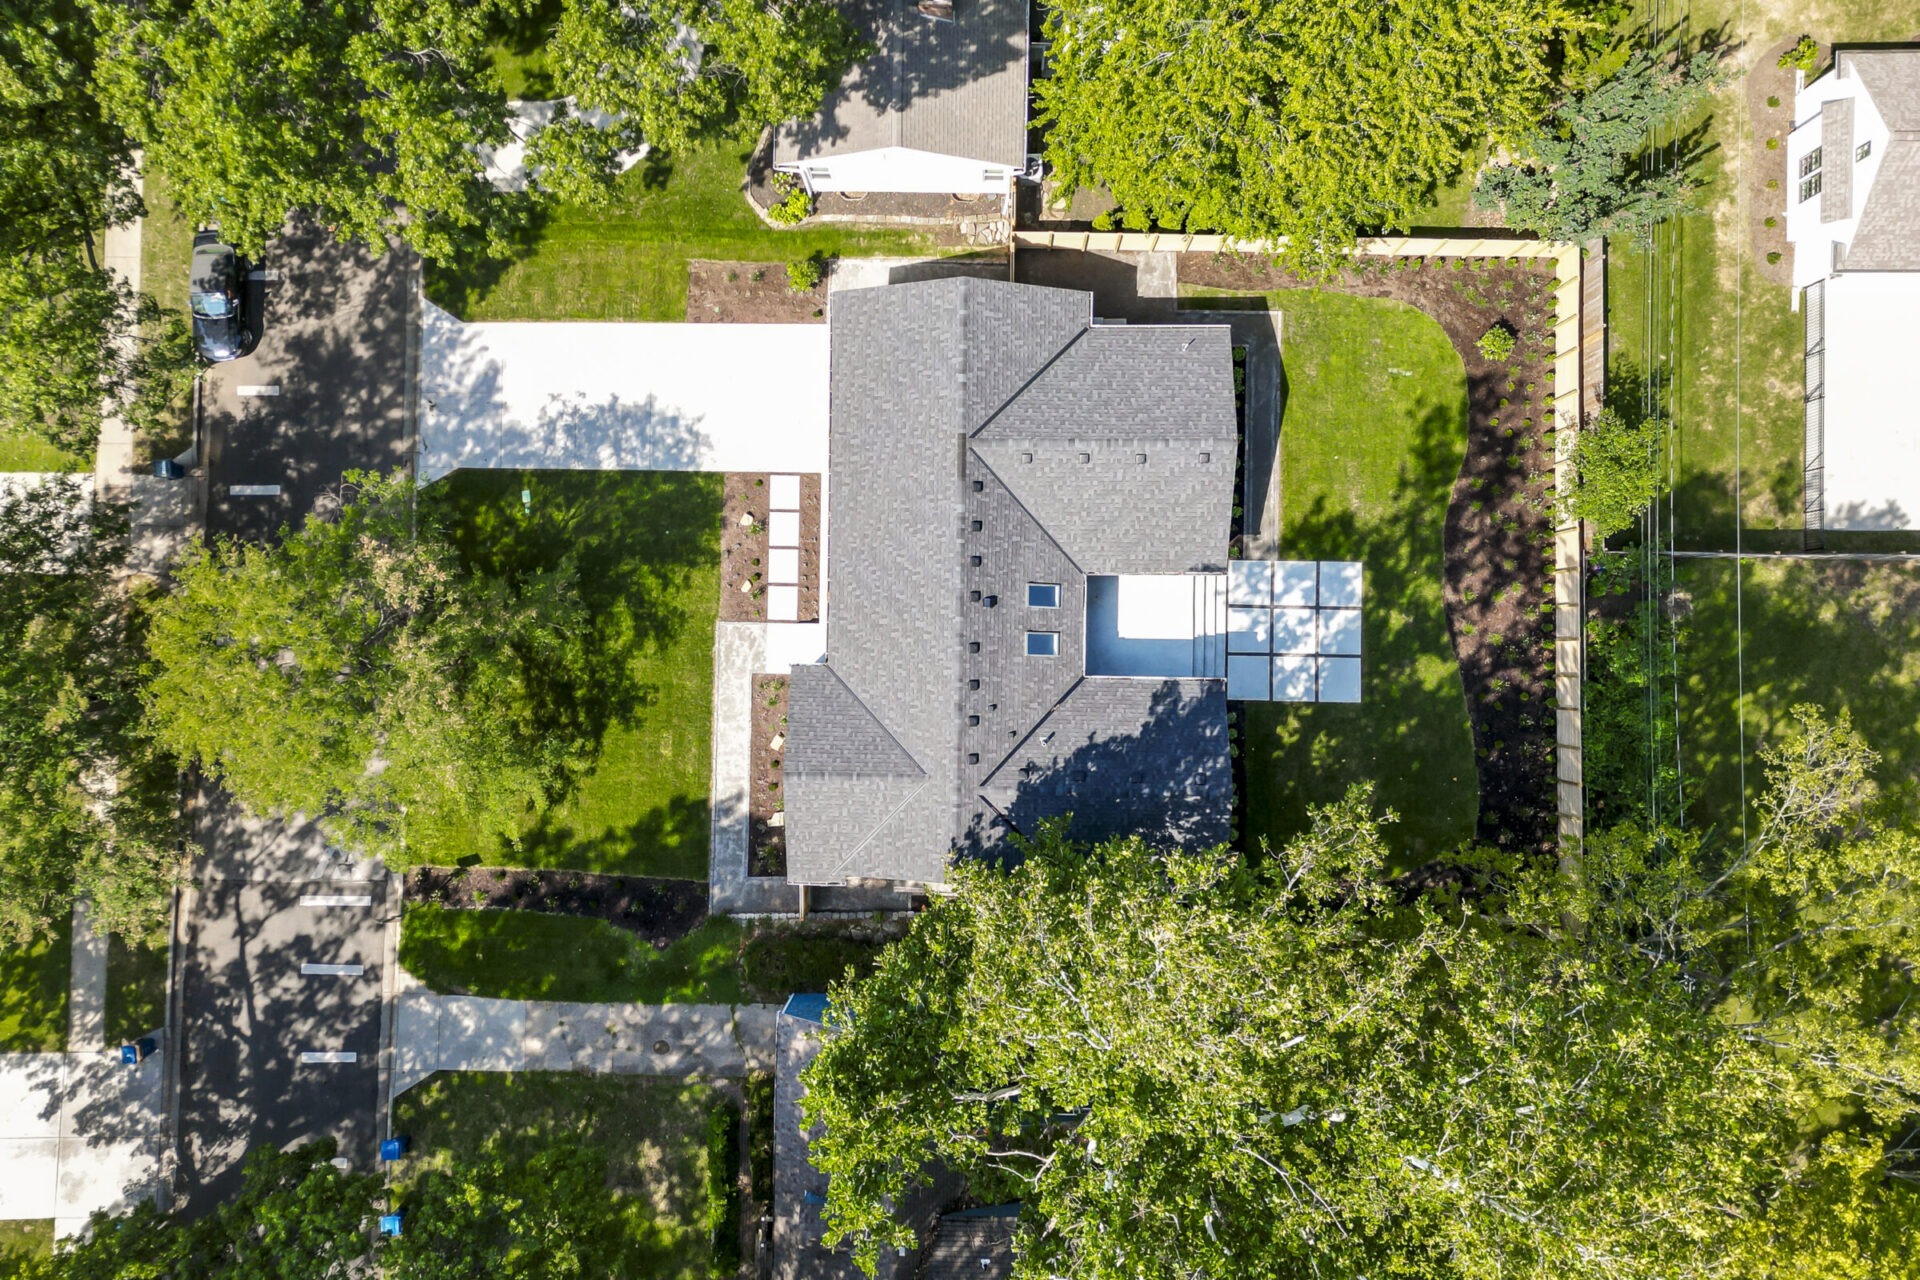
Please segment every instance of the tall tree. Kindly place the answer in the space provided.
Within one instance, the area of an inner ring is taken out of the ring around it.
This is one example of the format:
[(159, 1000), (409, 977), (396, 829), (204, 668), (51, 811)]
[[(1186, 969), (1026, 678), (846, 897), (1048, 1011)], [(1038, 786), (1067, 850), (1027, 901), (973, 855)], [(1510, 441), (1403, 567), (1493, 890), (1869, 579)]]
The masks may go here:
[(515, 0), (302, 0), (143, 0), (128, 4), (91, 0), (102, 40), (97, 80), (101, 98), (144, 148), (146, 165), (165, 176), (177, 208), (194, 224), (218, 222), (225, 237), (246, 253), (258, 252), (298, 208), (342, 235), (380, 248), (395, 234), (430, 257), (504, 246), (512, 212), (486, 181), (478, 148), (507, 141), (505, 97), (488, 53), (488, 22)]
[(125, 556), (125, 510), (103, 500), (89, 501), (76, 481), (63, 477), (10, 494), (0, 489), (0, 943), (18, 945), (68, 915), (75, 897), (91, 897), (98, 927), (143, 934), (162, 921), (178, 867), (172, 851), (177, 770), (144, 736), (140, 712), (140, 605), (116, 584), (116, 572)]
[(256, 812), (322, 816), (338, 840), (405, 866), (408, 833), (450, 823), (478, 838), (517, 837), (527, 816), (564, 785), (595, 745), (540, 721), (528, 680), (567, 672), (585, 624), (571, 564), (507, 584), (467, 572), (403, 475), (381, 478), (355, 473), (336, 516), (315, 518), (271, 547), (229, 542), (191, 547), (176, 564), (174, 592), (157, 604), (149, 643), (155, 671), (148, 698), (154, 732), (184, 760), (196, 761)]
[(1119, 201), (1126, 226), (1225, 232), (1246, 238), (1290, 237), (1285, 255), (1302, 269), (1324, 269), (1367, 228), (1405, 227), (1427, 189), (1458, 177), (1486, 142), (1517, 142), (1544, 107), (1551, 85), (1550, 56), (1556, 43), (1581, 25), (1572, 5), (1554, 0), (1269, 0), (1243, 6), (1202, 8), (1177, 0), (1065, 0), (1046, 9), (1047, 75), (1033, 86), (1039, 123), (1047, 129), (1046, 157), (1068, 187), (1104, 186)]
[(414, 1213), (405, 1233), (383, 1253), (384, 1273), (393, 1280), (466, 1280), (481, 1273), (502, 1280), (593, 1280), (619, 1272), (624, 1243), (622, 1206), (607, 1190), (606, 1158), (591, 1149), (560, 1147), (539, 1151), (527, 1160), (510, 1160), (497, 1152), (454, 1161), (449, 1170), (425, 1172), (409, 1197)]
[(1725, 77), (1716, 54), (1706, 50), (1687, 58), (1638, 50), (1612, 75), (1589, 90), (1568, 97), (1555, 108), (1545, 128), (1534, 130), (1516, 149), (1517, 160), (1487, 168), (1475, 189), (1475, 202), (1483, 208), (1502, 210), (1507, 225), (1557, 240), (1579, 241), (1597, 234), (1628, 234), (1643, 238), (1657, 222), (1689, 211), (1696, 180), (1692, 170), (1696, 156), (1681, 147), (1665, 157), (1654, 153), (1653, 131), (1684, 119)]
[(1776, 1183), (1793, 1141), (1784, 1067), (1699, 1001), (1675, 971), (1553, 929), (1522, 927), (1449, 896), (1405, 898), (1384, 874), (1384, 847), (1362, 791), (1315, 815), (1313, 829), (1256, 874), (1222, 852), (1159, 856), (1130, 841), (1082, 852), (1047, 832), (1014, 872), (961, 868), (955, 894), (931, 906), (867, 981), (835, 987), (829, 1039), (805, 1078), (815, 1161), (828, 1176), (828, 1235), (852, 1238), (868, 1263), (906, 1232), (889, 1213), (934, 1164), (1017, 1188), (1022, 1204), (1018, 1275), (1091, 1277), (1539, 1275), (1710, 1276), (1757, 1192)]
[(610, 0), (568, 0), (549, 52), (560, 88), (587, 108), (615, 113), (620, 119), (614, 130), (627, 150), (646, 142), (671, 149), (724, 125), (749, 133), (813, 111), (868, 47), (838, 6), (823, 0), (679, 0), (639, 7)]

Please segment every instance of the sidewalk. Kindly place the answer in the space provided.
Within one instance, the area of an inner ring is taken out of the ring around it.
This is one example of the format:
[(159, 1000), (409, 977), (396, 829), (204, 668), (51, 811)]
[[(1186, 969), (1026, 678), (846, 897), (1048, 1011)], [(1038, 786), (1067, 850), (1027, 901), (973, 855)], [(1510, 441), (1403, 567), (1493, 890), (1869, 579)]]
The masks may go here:
[(92, 1054), (105, 1052), (105, 1010), (107, 991), (108, 940), (106, 935), (95, 932), (90, 924), (90, 905), (83, 900), (75, 903), (72, 916), (67, 1049), (70, 1054)]
[(56, 1237), (77, 1235), (93, 1211), (123, 1212), (139, 1200), (151, 1198), (158, 1190), (166, 1125), (162, 1105), (165, 1051), (134, 1067), (122, 1065), (116, 1053), (0, 1054), (0, 1220), (53, 1219)]
[(437, 1071), (572, 1071), (638, 1075), (734, 1077), (773, 1069), (776, 1005), (659, 1005), (518, 1001), (447, 995), (414, 989), (395, 996), (394, 1065), (389, 1102)]

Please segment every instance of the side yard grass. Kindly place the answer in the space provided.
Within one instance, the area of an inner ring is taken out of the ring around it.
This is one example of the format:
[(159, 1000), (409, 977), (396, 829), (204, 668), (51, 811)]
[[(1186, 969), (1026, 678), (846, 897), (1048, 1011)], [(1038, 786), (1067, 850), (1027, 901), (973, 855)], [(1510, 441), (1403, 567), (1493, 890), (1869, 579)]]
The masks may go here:
[(394, 1104), (394, 1131), (410, 1136), (413, 1154), (400, 1167), (395, 1181), (403, 1204), (409, 1185), (428, 1168), (448, 1169), (462, 1161), (497, 1152), (512, 1163), (557, 1146), (586, 1147), (606, 1157), (611, 1193), (623, 1212), (626, 1244), (618, 1266), (602, 1274), (624, 1280), (706, 1280), (715, 1273), (714, 1239), (734, 1227), (723, 1220), (733, 1205), (710, 1168), (709, 1137), (716, 1116), (737, 1115), (737, 1103), (720, 1089), (698, 1082), (645, 1077), (536, 1072), (509, 1074), (463, 1072), (438, 1074), (401, 1096)]
[(865, 973), (877, 959), (881, 944), (807, 926), (766, 923), (746, 925), (728, 918), (711, 918), (661, 951), (630, 932), (600, 920), (522, 911), (454, 909), (415, 903), (405, 909), (399, 955), (403, 966), (433, 990), (495, 998), (609, 1002), (734, 1004), (777, 1001), (797, 991), (823, 991), (850, 969)]
[[(1796, 703), (1813, 702), (1830, 712), (1847, 711), (1864, 737), (1884, 758), (1876, 776), (1882, 791), (1909, 824), (1920, 818), (1920, 741), (1913, 729), (1920, 716), (1920, 567), (1891, 563), (1762, 562), (1746, 564), (1739, 603), (1744, 644), (1736, 645), (1735, 572), (1731, 561), (1682, 561), (1676, 586), (1690, 602), (1690, 614), (1682, 632), (1680, 741), (1684, 797), (1698, 818), (1737, 829), (1740, 800), (1740, 716), (1744, 714), (1748, 799), (1764, 785), (1757, 754), (1788, 721), (1787, 714)], [(1741, 698), (1737, 649), (1744, 649), (1745, 695)]]
[(1440, 326), (1417, 309), (1395, 301), (1318, 291), (1286, 291), (1268, 296), (1268, 305), (1281, 312), (1285, 395), (1281, 435), (1281, 557), (1360, 560), (1366, 567), (1362, 702), (1354, 705), (1243, 704), (1244, 839), (1280, 844), (1304, 827), (1307, 806), (1336, 800), (1353, 781), (1374, 780), (1377, 802), (1398, 811), (1401, 821), (1388, 836), (1411, 864), (1445, 852), (1473, 835), (1478, 804), (1477, 777), (1461, 675), (1446, 623), (1442, 593), (1442, 542), (1446, 509), (1466, 448), (1466, 390), (1463, 364)]
[(0, 1052), (60, 1052), (66, 1044), (71, 932), (71, 919), (63, 918), (49, 934), (35, 939), (25, 946), (0, 949)]
[(683, 473), (541, 473), (462, 471), (430, 490), (449, 514), (454, 540), (470, 563), (489, 573), (509, 577), (549, 569), (569, 555), (580, 565), (583, 592), (594, 618), (596, 669), (583, 702), (567, 711), (603, 728), (601, 757), (574, 793), (529, 826), (518, 848), (488, 847), (466, 830), (442, 827), (425, 833), (422, 861), (450, 865), (471, 862), (696, 879), (707, 877), (712, 658), (719, 589), (720, 476)]
[(788, 261), (812, 255), (926, 254), (934, 251), (932, 238), (913, 231), (853, 228), (817, 222), (787, 232), (770, 229), (749, 207), (741, 191), (750, 146), (731, 142), (708, 142), (671, 155), (651, 156), (622, 177), (607, 204), (591, 207), (562, 205), (542, 217), (525, 254), (509, 264), (429, 265), (425, 281), (430, 298), (466, 320), (618, 320), (668, 322), (685, 320), (689, 259)]

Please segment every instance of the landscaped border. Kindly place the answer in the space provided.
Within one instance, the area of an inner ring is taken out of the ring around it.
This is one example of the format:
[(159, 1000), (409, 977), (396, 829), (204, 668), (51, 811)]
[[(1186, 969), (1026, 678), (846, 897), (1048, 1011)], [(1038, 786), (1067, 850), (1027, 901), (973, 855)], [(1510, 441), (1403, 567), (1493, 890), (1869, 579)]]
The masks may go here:
[[(1572, 456), (1581, 422), (1600, 405), (1604, 390), (1604, 250), (1596, 240), (1587, 252), (1579, 245), (1508, 235), (1374, 237), (1359, 241), (1355, 253), (1370, 256), (1436, 258), (1551, 258), (1556, 263), (1554, 386), (1556, 492), (1564, 499), (1573, 485)], [(1554, 561), (1555, 634), (1556, 784), (1559, 839), (1563, 850), (1578, 851), (1584, 839), (1583, 715), (1585, 532), (1581, 521), (1556, 521)], [(1269, 253), (1272, 244), (1243, 242), (1227, 236), (1170, 232), (1136, 233), (1021, 231), (1013, 233), (1013, 246), (1102, 252)]]

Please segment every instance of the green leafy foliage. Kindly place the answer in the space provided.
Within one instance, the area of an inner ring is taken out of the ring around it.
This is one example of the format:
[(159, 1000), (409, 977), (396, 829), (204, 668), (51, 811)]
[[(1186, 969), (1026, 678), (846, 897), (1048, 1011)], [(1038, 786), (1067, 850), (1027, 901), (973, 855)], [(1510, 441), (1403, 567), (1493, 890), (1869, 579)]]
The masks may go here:
[(789, 288), (796, 293), (803, 293), (817, 288), (824, 277), (824, 264), (818, 255), (810, 255), (785, 264)]
[(1794, 69), (1811, 74), (1817, 67), (1820, 57), (1820, 45), (1812, 36), (1803, 34), (1777, 61), (1777, 67), (1784, 69)]
[(812, 214), (814, 205), (813, 197), (803, 188), (798, 179), (789, 174), (777, 173), (771, 178), (772, 190), (781, 197), (766, 212), (767, 219), (778, 226), (796, 226)]
[(610, 112), (618, 118), (611, 130), (629, 150), (644, 142), (674, 150), (725, 125), (747, 136), (788, 119), (813, 113), (851, 65), (871, 49), (837, 6), (818, 0), (675, 0), (661, 5), (635, 6), (608, 0), (568, 0), (548, 52), (560, 92), (577, 97), (582, 107)]
[(448, 1170), (429, 1170), (414, 1185), (406, 1203), (403, 1234), (383, 1250), (383, 1273), (391, 1280), (467, 1280), (482, 1274), (505, 1280), (586, 1280), (605, 1276), (622, 1249), (622, 1217), (614, 1197), (608, 1194), (606, 1156), (590, 1147), (558, 1145), (516, 1160), (496, 1151), (459, 1160)]
[(1475, 203), (1484, 209), (1502, 208), (1507, 225), (1555, 240), (1582, 240), (1597, 234), (1631, 234), (1643, 239), (1656, 222), (1691, 211), (1693, 155), (1681, 153), (1676, 163), (1649, 167), (1638, 162), (1653, 128), (1682, 118), (1726, 78), (1716, 53), (1703, 50), (1686, 59), (1638, 50), (1608, 79), (1559, 103), (1545, 127), (1534, 131), (1518, 149), (1521, 161), (1488, 167), (1474, 190)]
[(468, 572), (403, 475), (381, 478), (355, 473), (334, 517), (314, 519), (268, 547), (232, 542), (192, 546), (175, 565), (176, 589), (156, 606), (150, 640), (154, 673), (147, 700), (157, 738), (182, 759), (196, 761), (257, 812), (322, 814), (335, 839), (406, 866), (408, 823), (463, 824), (483, 837), (518, 840), (529, 811), (538, 811), (590, 761), (595, 745), (562, 715), (542, 715), (585, 662), (578, 643), (586, 628), (572, 561), (507, 582)]
[(1632, 527), (1660, 492), (1664, 474), (1663, 444), (1665, 428), (1663, 419), (1608, 407), (1591, 416), (1581, 428), (1574, 449), (1575, 483), (1566, 503), (1568, 516), (1588, 522), (1601, 539)]
[(1504, 362), (1511, 358), (1517, 344), (1517, 339), (1513, 330), (1503, 322), (1488, 329), (1476, 342), (1476, 347), (1480, 354), (1489, 361)]
[(297, 209), (341, 235), (381, 249), (394, 234), (428, 255), (504, 250), (514, 224), (514, 201), (498, 196), (484, 177), (478, 148), (507, 141), (505, 98), (488, 54), (490, 19), (511, 6), (500, 0), (340, 0), (336, 3), (291, 5), (274, 0), (153, 0), (138, 4), (89, 3), (99, 34), (98, 92), (103, 105), (144, 148), (146, 165), (163, 175), (179, 210), (195, 224), (215, 223), (241, 251), (256, 255)]
[(87, 504), (76, 480), (60, 477), (0, 499), (0, 942), (15, 947), (66, 918), (76, 897), (91, 896), (98, 928), (145, 933), (163, 918), (178, 866), (172, 853), (174, 768), (142, 729), (141, 602), (129, 597), (115, 579), (125, 555), (126, 511), (101, 497)]
[(1301, 270), (1329, 270), (1362, 229), (1406, 226), (1429, 190), (1452, 180), (1477, 158), (1487, 139), (1515, 142), (1538, 117), (1550, 88), (1549, 50), (1554, 42), (1585, 23), (1557, 0), (1291, 0), (1203, 10), (1177, 0), (1068, 0), (1045, 9), (1048, 76), (1035, 82), (1036, 124), (1047, 129), (1047, 159), (1066, 188), (1104, 187), (1121, 206), (1125, 227), (1220, 231), (1246, 238), (1289, 237), (1285, 257)]

